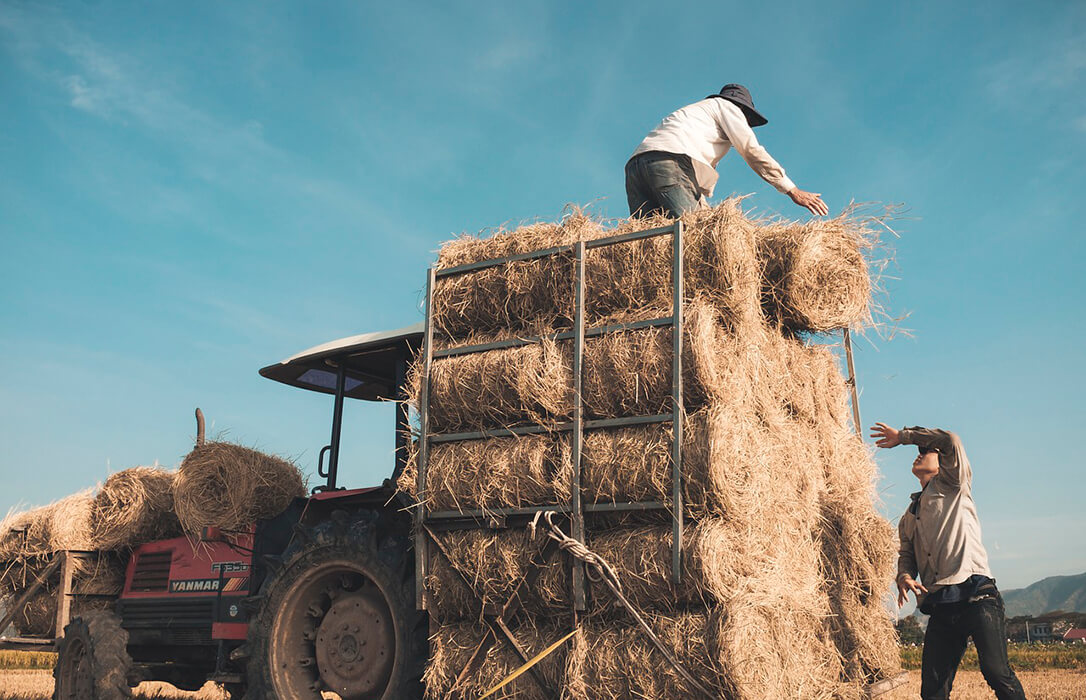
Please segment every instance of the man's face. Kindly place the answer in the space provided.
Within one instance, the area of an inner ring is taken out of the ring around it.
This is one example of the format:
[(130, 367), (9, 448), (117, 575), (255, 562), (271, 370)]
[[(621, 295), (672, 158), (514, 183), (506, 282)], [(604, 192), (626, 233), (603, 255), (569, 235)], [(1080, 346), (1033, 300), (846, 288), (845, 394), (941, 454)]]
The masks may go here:
[(928, 453), (918, 454), (912, 465), (912, 473), (920, 480), (922, 484), (925, 484), (939, 472), (939, 456), (937, 452), (926, 452)]

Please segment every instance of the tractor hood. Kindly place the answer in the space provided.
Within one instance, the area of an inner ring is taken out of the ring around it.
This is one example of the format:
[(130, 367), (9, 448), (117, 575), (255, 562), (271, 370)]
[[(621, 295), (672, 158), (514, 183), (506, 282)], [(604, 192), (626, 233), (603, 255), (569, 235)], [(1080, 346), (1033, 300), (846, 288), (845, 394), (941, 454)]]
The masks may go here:
[(345, 370), (345, 397), (367, 400), (395, 399), (395, 388), (402, 379), (400, 373), (421, 346), (425, 324), (419, 323), (397, 330), (356, 335), (332, 341), (310, 348), (260, 370), (261, 376), (296, 387), (328, 394), (335, 394), (338, 370), (342, 366)]

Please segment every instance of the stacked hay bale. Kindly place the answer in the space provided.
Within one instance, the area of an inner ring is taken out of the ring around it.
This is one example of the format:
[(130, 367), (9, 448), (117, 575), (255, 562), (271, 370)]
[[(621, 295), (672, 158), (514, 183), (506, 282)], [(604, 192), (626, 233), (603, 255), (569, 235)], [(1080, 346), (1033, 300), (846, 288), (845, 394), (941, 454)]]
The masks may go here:
[[(814, 698), (859, 695), (865, 682), (895, 670), (896, 639), (880, 598), (890, 579), (892, 547), (884, 546), (888, 527), (872, 506), (874, 465), (849, 426), (844, 380), (828, 351), (802, 343), (798, 331), (827, 331), (864, 321), (871, 289), (863, 253), (873, 239), (862, 223), (845, 217), (802, 224), (752, 220), (732, 201), (685, 216), (683, 496), (687, 517), (682, 584), (671, 582), (671, 524), (667, 513), (586, 520), (586, 544), (618, 571), (627, 598), (650, 617), (657, 634), (699, 683), (728, 698)], [(435, 359), (429, 381), (429, 418), (432, 432), (477, 431), (528, 423), (553, 426), (569, 419), (574, 409), (572, 343), (545, 339), (534, 345)], [(426, 679), (429, 698), (445, 697), (486, 628), (478, 623), (482, 607), (501, 606), (513, 592), (542, 541), (523, 531), (471, 530), (439, 534), (450, 561), (434, 551), (425, 585), (434, 631)], [(574, 277), (571, 256), (557, 255), (439, 279), (432, 298), (435, 349), (568, 330), (573, 324)], [(574, 472), (568, 435), (559, 432), (437, 443), (430, 452), (426, 508), (465, 511), (568, 503)], [(588, 582), (589, 608), (572, 642), (543, 662), (540, 673), (573, 698), (694, 697), (700, 695), (663, 659), (602, 584)], [(672, 331), (665, 327), (622, 331), (588, 339), (584, 347), (582, 398), (586, 418), (610, 418), (671, 412)], [(589, 250), (586, 259), (586, 325), (592, 327), (671, 314), (671, 237), (659, 237)], [(582, 456), (582, 498), (586, 503), (671, 501), (671, 425), (666, 423), (586, 431)], [(665, 225), (668, 220), (630, 221), (609, 229), (577, 213), (557, 225), (537, 224), (484, 239), (464, 238), (444, 245), (436, 266), (441, 268)], [(568, 565), (550, 567), (520, 598), (529, 619), (516, 631), (533, 654), (568, 631), (571, 596)], [(519, 664), (510, 649), (495, 645), (463, 689), (470, 696), (491, 687)], [(493, 697), (543, 697), (530, 675), (524, 675)], [(406, 469), (400, 488), (416, 497), (416, 470)], [(420, 367), (413, 372), (415, 398), (419, 397)]]
[[(97, 553), (88, 558), (78, 558), (73, 561), (71, 616), (108, 607), (123, 587), (127, 550), (155, 534), (170, 536), (170, 527), (134, 528), (140, 522), (160, 522), (162, 518), (154, 499), (147, 496), (162, 491), (161, 483), (172, 483), (173, 473), (147, 467), (138, 467), (113, 474), (96, 492), (89, 489), (29, 511), (9, 514), (0, 524), (0, 599), (5, 609), (19, 599), (45, 572), (55, 552), (72, 551)], [(57, 611), (57, 592), (62, 572), (55, 570), (16, 612), (13, 623), (20, 636), (54, 637)]]
[(227, 532), (243, 530), (258, 520), (274, 516), (284, 511), (295, 497), (305, 496), (306, 490), (304, 478), (297, 466), (286, 460), (235, 444), (215, 441), (200, 445), (185, 457), (179, 469), (175, 486), (174, 507), (183, 530), (197, 537), (205, 526), (216, 526)]
[[(227, 532), (244, 530), (257, 520), (281, 513), (294, 497), (306, 494), (301, 471), (290, 462), (244, 447), (223, 442), (211, 442), (193, 449), (176, 472), (156, 467), (135, 467), (112, 474), (96, 491), (87, 490), (42, 507), (10, 514), (0, 522), (0, 607), (7, 609), (40, 577), (57, 551), (96, 552), (95, 556), (74, 560), (72, 617), (88, 610), (107, 608), (121, 592), (129, 553), (142, 543), (187, 535), (198, 537), (205, 526), (217, 526)], [(58, 570), (44, 580), (42, 587), (21, 606), (12, 623), (23, 636), (54, 636), (60, 574)]]

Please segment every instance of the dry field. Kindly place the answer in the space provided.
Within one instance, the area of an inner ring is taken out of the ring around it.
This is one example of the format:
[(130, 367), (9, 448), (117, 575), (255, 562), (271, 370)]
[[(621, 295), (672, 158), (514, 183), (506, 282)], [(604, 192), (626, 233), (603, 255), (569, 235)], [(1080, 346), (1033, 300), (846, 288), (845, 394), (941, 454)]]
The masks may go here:
[[(1032, 700), (1076, 700), (1086, 697), (1086, 673), (1072, 670), (1019, 671), (1027, 696)], [(0, 700), (50, 700), (52, 689), (52, 677), (48, 671), (9, 671), (0, 671)], [(166, 684), (144, 683), (137, 690), (134, 700), (227, 700), (228, 695), (209, 683), (202, 691), (193, 693), (179, 691)], [(987, 700), (994, 697), (978, 671), (959, 671), (952, 700)], [(911, 671), (906, 685), (880, 697), (886, 700), (910, 700), (919, 697), (920, 676), (918, 671)]]
[[(53, 688), (53, 679), (50, 671), (34, 670), (0, 670), (0, 700), (50, 700)], [(166, 683), (142, 683), (134, 695), (134, 700), (227, 700), (230, 696), (213, 684), (209, 684), (199, 692), (183, 692)]]
[[(1026, 695), (1031, 700), (1080, 700), (1086, 697), (1086, 672), (1073, 670), (1058, 669), (1060, 670), (1016, 671), (1023, 684)], [(956, 678), (951, 700), (988, 700), (995, 697), (979, 671), (959, 671)], [(919, 697), (920, 683), (920, 671), (910, 671), (908, 684), (879, 697), (886, 700), (912, 700)]]

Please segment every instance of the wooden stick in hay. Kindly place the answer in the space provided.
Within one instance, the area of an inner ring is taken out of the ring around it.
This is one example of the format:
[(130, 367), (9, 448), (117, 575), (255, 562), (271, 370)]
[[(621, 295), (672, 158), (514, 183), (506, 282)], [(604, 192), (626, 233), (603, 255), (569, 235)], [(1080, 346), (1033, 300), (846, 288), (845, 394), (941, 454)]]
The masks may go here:
[[(454, 624), (435, 627), (430, 638), (430, 658), (424, 676), (426, 700), (446, 700), (457, 678), (485, 633), (485, 626), (469, 624)], [(498, 643), (490, 648), (475, 673), (466, 679), (466, 684), (460, 687), (464, 697), (478, 697), (505, 678), (523, 663), (506, 643)], [(533, 653), (543, 649), (567, 631), (556, 624), (535, 625), (526, 620), (514, 629), (518, 639)], [(531, 674), (524, 674), (489, 697), (501, 700), (550, 700), (539, 688)], [(569, 646), (564, 646), (540, 662), (535, 668), (552, 687), (561, 687)]]
[(293, 498), (305, 495), (305, 484), (300, 470), (289, 461), (234, 444), (222, 442), (209, 442), (187, 454), (178, 471), (174, 493), (174, 509), (184, 530), (191, 535), (199, 535), (203, 527), (214, 526), (229, 530), (242, 530), (258, 520), (275, 516), (287, 508)]
[[(575, 637), (567, 665), (566, 697), (582, 700), (616, 700), (628, 698), (701, 698), (705, 697), (677, 671), (654, 646), (639, 627), (628, 623), (590, 621)], [(723, 678), (706, 644), (706, 614), (702, 612), (683, 612), (670, 615), (647, 615), (647, 621), (665, 647), (692, 677), (708, 689), (721, 691)]]
[(109, 550), (135, 546), (149, 541), (181, 535), (180, 525), (173, 511), (174, 501), (173, 487), (176, 475), (173, 471), (151, 467), (135, 467), (112, 474), (100, 488), (94, 501), (92, 537), (98, 549)]

